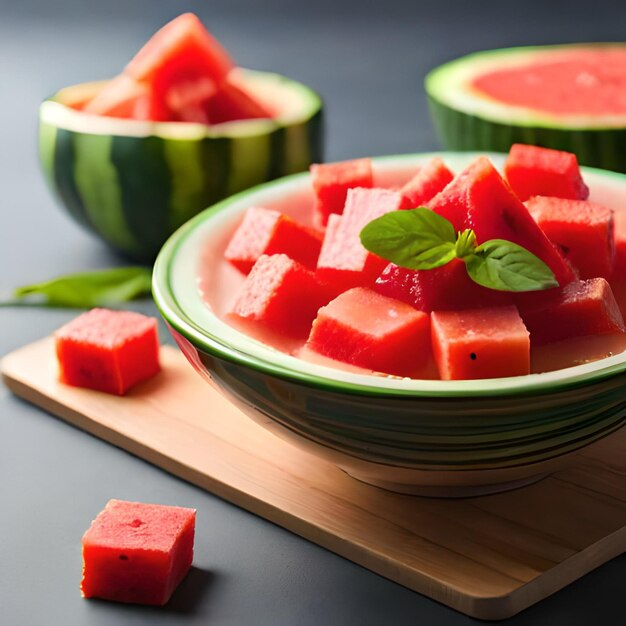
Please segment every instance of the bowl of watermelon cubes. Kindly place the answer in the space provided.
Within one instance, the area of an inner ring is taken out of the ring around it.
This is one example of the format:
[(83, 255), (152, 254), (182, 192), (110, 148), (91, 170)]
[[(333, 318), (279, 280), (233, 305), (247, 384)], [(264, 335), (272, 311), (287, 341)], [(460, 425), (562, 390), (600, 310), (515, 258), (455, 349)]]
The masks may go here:
[(437, 496), (468, 496), (517, 487), (541, 478), (574, 458), (577, 452), (621, 428), (626, 415), (626, 175), (579, 167), (574, 154), (516, 144), (509, 154), (447, 153), (374, 158), (311, 166), (310, 173), (293, 175), (227, 199), (191, 220), (169, 239), (156, 261), (153, 280), (155, 301), (190, 364), (266, 429), (338, 466), (357, 479), (394, 491)]
[(39, 116), (39, 148), (41, 165), (51, 191), (73, 219), (126, 256), (143, 261), (153, 261), (165, 239), (189, 218), (227, 196), (260, 183), (305, 169), (322, 158), (322, 101), (309, 87), (280, 75), (237, 67), (227, 51), (205, 28), (195, 15), (186, 13), (169, 22), (150, 39), (114, 79), (65, 87), (41, 104)]

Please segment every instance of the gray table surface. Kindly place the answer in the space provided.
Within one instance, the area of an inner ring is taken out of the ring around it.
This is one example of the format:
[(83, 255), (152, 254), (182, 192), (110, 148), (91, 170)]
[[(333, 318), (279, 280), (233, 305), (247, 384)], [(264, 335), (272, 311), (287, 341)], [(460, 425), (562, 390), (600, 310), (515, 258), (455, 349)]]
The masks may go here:
[[(0, 293), (6, 295), (12, 287), (70, 271), (113, 266), (122, 262), (71, 222), (55, 206), (42, 181), (36, 159), (36, 115), (39, 101), (60, 86), (113, 75), (160, 24), (184, 10), (196, 10), (242, 66), (275, 70), (300, 79), (318, 89), (326, 99), (328, 116), (327, 159), (332, 160), (365, 155), (424, 151), (438, 148), (427, 114), (421, 83), (427, 68), (476, 49), (553, 42), (624, 39), (626, 2), (453, 2), (449, 0), (410, 2), (248, 0), (216, 0), (196, 3), (155, 0), (95, 3), (74, 1), (0, 0)], [(387, 624), (462, 625), (473, 620), (384, 579), (65, 424), (14, 397), (0, 385), (0, 622), (3, 626), (145, 624), (283, 625), (290, 624)], [(195, 567), (167, 607), (156, 609), (82, 600), (78, 591), (81, 564), (80, 537), (92, 518), (111, 497), (191, 506), (198, 509)], [(509, 621), (510, 625), (534, 624), (600, 625), (626, 623), (626, 556), (622, 556)], [(74, 315), (73, 311), (0, 308), (0, 356), (49, 333)], [(155, 313), (150, 302), (132, 305), (140, 311)]]

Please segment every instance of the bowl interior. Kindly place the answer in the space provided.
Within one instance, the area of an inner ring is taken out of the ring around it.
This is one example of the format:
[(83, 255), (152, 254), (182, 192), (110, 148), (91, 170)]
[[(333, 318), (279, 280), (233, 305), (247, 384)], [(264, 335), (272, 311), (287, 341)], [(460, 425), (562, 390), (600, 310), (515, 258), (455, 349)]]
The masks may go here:
[[(249, 206), (262, 206), (283, 211), (303, 221), (308, 221), (313, 201), (309, 175), (305, 173), (284, 178), (238, 194), (216, 205), (194, 218), (172, 236), (159, 255), (154, 271), (154, 291), (156, 302), (166, 320), (200, 349), (259, 370), (313, 385), (357, 393), (376, 394), (442, 396), (482, 396), (533, 393), (586, 383), (607, 377), (626, 370), (626, 351), (600, 360), (559, 370), (519, 377), (464, 381), (418, 380), (371, 374), (334, 368), (321, 363), (308, 362), (274, 348), (225, 322), (221, 317), (228, 308), (242, 278), (236, 270), (220, 260), (229, 237)], [(626, 176), (584, 167), (584, 177), (591, 189), (590, 199), (619, 211), (626, 210)], [(375, 184), (383, 186), (401, 185), (411, 174), (416, 166), (432, 158), (435, 154), (420, 154), (374, 158)], [(454, 171), (459, 171), (477, 157), (477, 153), (438, 153)], [(488, 154), (495, 166), (501, 168), (505, 157), (498, 154)], [(200, 267), (211, 268), (210, 273), (201, 280), (199, 274)]]

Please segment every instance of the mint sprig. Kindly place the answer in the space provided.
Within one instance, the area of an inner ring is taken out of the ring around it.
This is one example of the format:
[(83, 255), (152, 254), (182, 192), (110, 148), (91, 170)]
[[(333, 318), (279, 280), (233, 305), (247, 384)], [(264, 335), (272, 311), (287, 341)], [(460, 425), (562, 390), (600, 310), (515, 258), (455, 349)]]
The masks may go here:
[(457, 258), (464, 262), (469, 276), (474, 282), (493, 290), (518, 292), (535, 291), (557, 287), (558, 283), (551, 269), (539, 258), (521, 246), (503, 239), (494, 239), (478, 244), (473, 230), (469, 229), (456, 233), (450, 221), (425, 207), (410, 210), (390, 212), (372, 221), (363, 228), (360, 234), (361, 243), (369, 251), (399, 266), (415, 270), (427, 270), (442, 266)]

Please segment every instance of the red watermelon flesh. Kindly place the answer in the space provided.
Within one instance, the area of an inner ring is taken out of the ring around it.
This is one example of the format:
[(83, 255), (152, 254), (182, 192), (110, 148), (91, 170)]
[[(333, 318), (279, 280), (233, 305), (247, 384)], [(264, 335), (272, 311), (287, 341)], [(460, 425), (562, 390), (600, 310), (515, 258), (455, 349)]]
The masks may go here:
[(201, 77), (194, 80), (186, 82), (182, 81), (176, 83), (169, 88), (166, 93), (166, 102), (173, 121), (180, 121), (208, 124), (212, 121), (206, 108), (206, 104), (211, 97), (214, 97), (218, 89), (217, 85), (210, 77)]
[(166, 604), (175, 589), (186, 575), (192, 565), (196, 510), (187, 508), (114, 500), (110, 500), (85, 533), (82, 540), (83, 562), (82, 595), (87, 598), (96, 597), (120, 602), (159, 605)]
[(582, 178), (576, 155), (571, 153), (531, 145), (515, 144), (511, 148), (504, 169), (506, 178), (512, 189), (522, 201), (536, 195), (557, 197), (576, 200), (586, 200), (589, 195), (589, 190)]
[(441, 192), (429, 203), (429, 207), (452, 222), (456, 230), (470, 228), (474, 230), (479, 244), (492, 239), (504, 239), (518, 244), (542, 259), (552, 270), (559, 284), (563, 286), (574, 279), (573, 271), (562, 255), (541, 230), (525, 207), (486, 157), (480, 157), (463, 171)]
[(403, 376), (414, 372), (425, 363), (430, 353), (430, 324), (428, 314), (418, 311), (404, 303), (384, 296), (365, 288), (355, 288), (341, 294), (327, 305), (320, 309), (313, 324), (307, 345), (311, 349), (330, 358), (376, 371)]
[(378, 188), (355, 188), (348, 191), (343, 215), (332, 220), (326, 231), (317, 266), (317, 274), (320, 279), (331, 285), (344, 289), (356, 286), (371, 285), (388, 262), (366, 250), (360, 242), (360, 233), (366, 224), (386, 213), (400, 209), (404, 199), (399, 192)]
[(626, 211), (616, 211), (614, 214), (614, 241), (615, 253), (613, 274), (612, 278), (619, 280), (626, 280)]
[(233, 81), (228, 76), (225, 81), (221, 83), (219, 89), (208, 101), (205, 106), (207, 114), (210, 119), (212, 124), (248, 119), (271, 118), (272, 114), (247, 91), (245, 87)]
[(209, 77), (217, 83), (221, 82), (235, 65), (227, 52), (221, 45), (206, 29), (198, 18), (193, 13), (185, 13), (174, 19), (157, 31), (126, 66), (124, 73), (138, 81), (153, 82), (165, 87), (181, 80), (186, 80), (191, 77)]
[(322, 242), (322, 235), (318, 231), (300, 224), (288, 216), (276, 211), (258, 207), (248, 209), (242, 221), (230, 241), (225, 251), (225, 258), (242, 272), (248, 273), (259, 257), (264, 254), (269, 255), (282, 253), (310, 268), (315, 270)]
[(380, 294), (403, 301), (420, 310), (429, 312), (435, 310), (452, 310), (487, 307), (513, 303), (511, 293), (489, 289), (477, 284), (469, 278), (463, 261), (454, 258), (451, 262), (441, 267), (430, 270), (412, 270), (400, 267), (390, 263), (377, 278), (373, 288)]
[(60, 368), (60, 381), (66, 384), (79, 387), (85, 387), (119, 395), (125, 394), (131, 387), (153, 376), (160, 370), (159, 361), (159, 348), (156, 319), (128, 311), (115, 311), (103, 309), (94, 309), (79, 316), (64, 326), (55, 333), (56, 352)]
[(586, 201), (537, 196), (528, 200), (526, 205), (534, 219), (550, 240), (562, 250), (566, 257), (578, 271), (581, 278), (609, 277), (612, 272), (615, 253), (613, 211), (603, 206)]
[(525, 375), (530, 373), (530, 347), (529, 334), (515, 306), (498, 307), (455, 311), (434, 311), (431, 315), (432, 341), (433, 351), (441, 379), (446, 380), (479, 379)]
[(306, 337), (319, 308), (329, 302), (333, 296), (328, 287), (318, 280), (313, 272), (283, 254), (276, 254), (271, 256), (263, 255), (257, 261), (240, 289), (231, 313), (243, 319), (259, 323), (270, 329), (291, 337)]
[(610, 286), (604, 278), (594, 278), (592, 279), (573, 282), (561, 289), (553, 290), (548, 293), (527, 294), (519, 304), (520, 312), (525, 323), (531, 334), (532, 343), (537, 345), (579, 336), (620, 333), (625, 331), (623, 318)]
[(348, 190), (355, 187), (370, 188), (373, 184), (372, 161), (368, 158), (347, 161), (323, 164), (313, 164), (310, 168), (312, 183), (315, 194), (315, 217), (318, 225), (325, 226), (331, 214), (343, 214)]
[(150, 85), (139, 83), (126, 75), (120, 75), (106, 83), (104, 87), (90, 100), (86, 102), (82, 110), (87, 113), (122, 118), (142, 120), (164, 121), (169, 119), (170, 114), (167, 108), (155, 95)]
[(435, 157), (428, 162), (425, 166), (421, 167), (418, 171), (400, 190), (405, 200), (402, 208), (407, 209), (416, 208), (423, 205), (429, 201), (447, 185), (453, 178), (453, 174), (447, 167), (441, 158)]

